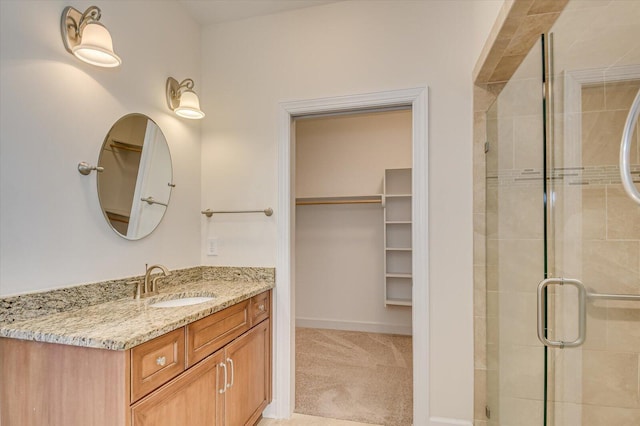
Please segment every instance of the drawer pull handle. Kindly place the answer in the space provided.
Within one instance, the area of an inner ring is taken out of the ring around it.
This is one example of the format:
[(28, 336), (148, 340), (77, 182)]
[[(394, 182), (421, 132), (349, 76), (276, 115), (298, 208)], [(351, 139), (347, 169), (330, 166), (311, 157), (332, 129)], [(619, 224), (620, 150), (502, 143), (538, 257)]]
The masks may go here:
[(165, 366), (166, 362), (166, 357), (164, 356), (160, 357), (159, 356), (156, 360), (156, 364), (159, 366)]
[(223, 368), (224, 372), (224, 382), (222, 388), (223, 389), (219, 389), (219, 393), (222, 394), (226, 392), (226, 388), (228, 387), (227, 382), (227, 367), (226, 363), (220, 363), (219, 366)]
[[(226, 388), (230, 388), (233, 386), (234, 382), (234, 364), (232, 359), (231, 358), (227, 358), (227, 362), (230, 364), (231, 372), (231, 379), (230, 384), (227, 384)], [(226, 372), (226, 369), (225, 370)], [(226, 380), (225, 381), (226, 383)]]

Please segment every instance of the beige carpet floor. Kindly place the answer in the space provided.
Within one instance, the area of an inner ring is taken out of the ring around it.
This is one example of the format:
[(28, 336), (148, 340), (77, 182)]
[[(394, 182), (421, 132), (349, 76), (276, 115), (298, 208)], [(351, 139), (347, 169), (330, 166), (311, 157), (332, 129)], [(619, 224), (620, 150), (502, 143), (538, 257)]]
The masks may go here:
[(387, 426), (408, 426), (412, 424), (412, 340), (410, 336), (404, 336), (346, 331), (296, 328), (296, 395), (295, 412), (308, 415), (354, 421)]

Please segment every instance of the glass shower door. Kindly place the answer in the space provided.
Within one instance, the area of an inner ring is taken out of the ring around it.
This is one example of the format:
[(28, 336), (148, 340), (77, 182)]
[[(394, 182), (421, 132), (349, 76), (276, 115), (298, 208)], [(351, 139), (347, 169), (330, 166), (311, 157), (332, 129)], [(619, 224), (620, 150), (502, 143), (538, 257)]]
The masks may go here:
[(544, 242), (544, 145), (542, 83), (542, 42), (538, 41), (514, 75), (502, 88), (496, 101), (487, 112), (486, 193), (487, 362), (487, 406), (486, 415), (489, 426), (541, 426), (544, 421), (544, 406), (545, 348), (536, 337), (536, 285), (545, 277)]
[[(571, 1), (553, 27), (547, 47), (547, 139), (545, 165), (547, 180), (547, 230), (548, 280), (539, 289), (539, 314), (538, 333), (547, 344), (546, 399), (546, 424), (559, 426), (624, 425), (640, 425), (640, 256), (640, 205), (632, 201), (621, 184), (619, 160), (622, 135), (631, 107), (640, 89), (640, 1), (593, 2)], [(636, 181), (640, 181), (640, 134), (637, 123), (631, 130), (630, 169)]]

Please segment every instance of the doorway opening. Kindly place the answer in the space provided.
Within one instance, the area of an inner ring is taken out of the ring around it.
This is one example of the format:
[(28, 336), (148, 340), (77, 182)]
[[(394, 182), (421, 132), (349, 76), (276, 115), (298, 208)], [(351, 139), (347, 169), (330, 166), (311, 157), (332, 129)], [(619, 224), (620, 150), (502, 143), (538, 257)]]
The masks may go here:
[(332, 114), (395, 107), (411, 107), (411, 145), (412, 157), (411, 178), (412, 192), (411, 209), (412, 227), (411, 231), (412, 251), (411, 274), (413, 278), (411, 319), (413, 334), (412, 359), (422, 360), (413, 365), (413, 424), (426, 424), (429, 420), (429, 315), (428, 282), (428, 189), (427, 110), (427, 89), (423, 87), (394, 91), (281, 103), (279, 126), (278, 208), (279, 212), (278, 233), (277, 273), (275, 295), (275, 320), (274, 399), (269, 414), (279, 418), (290, 418), (295, 406), (295, 320), (296, 316), (295, 247), (296, 206), (295, 201), (295, 118), (303, 116), (318, 114)]
[(302, 116), (294, 118), (295, 136), (295, 280), (296, 284), (295, 307), (296, 336), (295, 340), (296, 384), (294, 412), (301, 414), (384, 425), (412, 424), (411, 277), (411, 181), (412, 115), (409, 106), (383, 110)]

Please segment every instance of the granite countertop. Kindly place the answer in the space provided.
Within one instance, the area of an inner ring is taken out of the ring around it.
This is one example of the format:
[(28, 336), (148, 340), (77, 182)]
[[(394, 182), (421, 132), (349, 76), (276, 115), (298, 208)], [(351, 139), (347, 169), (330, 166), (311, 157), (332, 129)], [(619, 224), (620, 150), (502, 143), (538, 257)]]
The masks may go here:
[[(175, 285), (161, 289), (159, 295), (137, 300), (129, 297), (65, 312), (54, 313), (36, 318), (10, 323), (0, 323), (0, 336), (19, 339), (113, 350), (126, 350), (261, 293), (274, 287), (273, 281), (240, 281), (204, 280)], [(214, 300), (190, 306), (167, 308), (156, 308), (149, 306), (159, 301), (193, 296), (213, 296)]]

